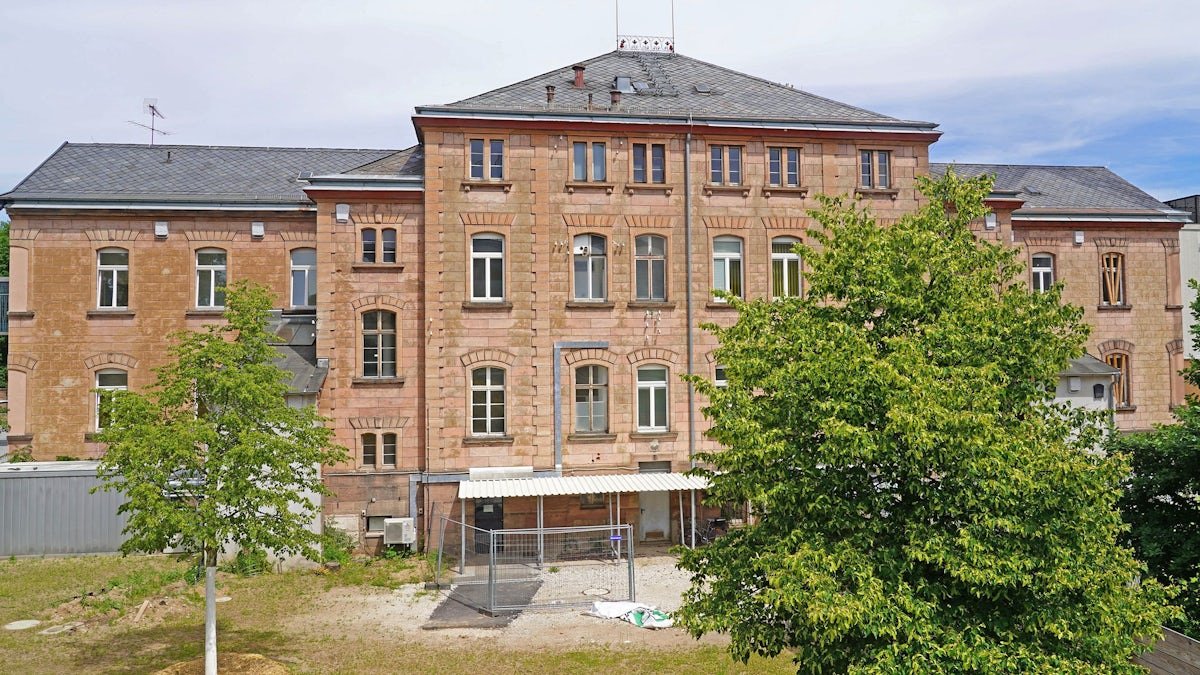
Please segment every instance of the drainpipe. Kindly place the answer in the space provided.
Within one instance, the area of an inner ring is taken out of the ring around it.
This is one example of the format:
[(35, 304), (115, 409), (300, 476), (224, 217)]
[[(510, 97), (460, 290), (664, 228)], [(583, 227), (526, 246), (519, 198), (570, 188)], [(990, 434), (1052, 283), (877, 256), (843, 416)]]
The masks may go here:
[[(692, 135), (690, 129), (685, 135), (684, 194), (685, 281), (686, 285), (685, 297), (687, 326), (686, 333), (687, 349), (686, 360), (687, 374), (692, 375), (694, 366), (694, 337), (691, 220), (692, 213), (691, 202), (692, 187), (691, 182), (691, 149)], [(696, 431), (695, 426), (695, 394), (693, 384), (689, 381), (687, 385), (688, 415), (688, 451), (691, 469), (696, 467), (695, 452)], [(697, 510), (695, 490), (691, 490), (691, 546), (695, 548), (696, 538), (696, 518)]]
[(605, 341), (563, 341), (554, 343), (553, 350), (553, 411), (554, 419), (553, 423), (554, 443), (555, 475), (562, 476), (562, 435), (561, 412), (562, 407), (561, 376), (561, 352), (565, 349), (608, 349), (609, 343)]

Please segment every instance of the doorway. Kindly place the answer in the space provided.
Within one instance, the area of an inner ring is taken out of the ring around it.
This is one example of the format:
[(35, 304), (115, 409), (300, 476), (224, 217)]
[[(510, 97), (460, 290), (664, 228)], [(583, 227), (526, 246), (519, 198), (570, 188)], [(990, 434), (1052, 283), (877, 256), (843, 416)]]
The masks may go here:
[[(639, 541), (662, 541), (668, 538), (670, 527), (670, 516), (669, 493), (664, 491), (655, 492), (639, 492), (640, 517), (639, 522)], [(639, 462), (639, 473), (669, 473), (671, 468), (670, 462)]]
[[(490, 531), (504, 528), (503, 512), (503, 498), (474, 499), (474, 524), (477, 529)], [(475, 530), (475, 553), (489, 553), (490, 535)], [(497, 541), (497, 550), (502, 549), (502, 541)]]

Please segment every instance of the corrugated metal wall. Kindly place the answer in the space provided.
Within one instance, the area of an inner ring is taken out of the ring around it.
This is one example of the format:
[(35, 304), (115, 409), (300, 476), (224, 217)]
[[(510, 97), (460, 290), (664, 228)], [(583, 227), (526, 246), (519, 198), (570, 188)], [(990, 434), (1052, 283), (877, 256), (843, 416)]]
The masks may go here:
[(124, 496), (115, 492), (88, 493), (99, 484), (93, 463), (75, 462), (73, 466), (92, 464), (93, 468), (30, 470), (0, 470), (0, 556), (116, 552), (124, 539), (121, 532), (126, 522), (125, 516), (116, 514)]

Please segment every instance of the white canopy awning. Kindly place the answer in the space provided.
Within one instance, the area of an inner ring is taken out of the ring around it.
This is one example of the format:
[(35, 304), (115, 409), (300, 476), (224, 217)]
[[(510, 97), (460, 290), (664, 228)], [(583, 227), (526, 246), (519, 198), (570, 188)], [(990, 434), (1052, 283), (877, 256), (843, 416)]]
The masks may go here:
[(518, 478), (485, 480), (470, 480), (459, 482), (459, 499), (549, 496), (609, 493), (680, 491), (707, 488), (708, 484), (706, 479), (678, 473), (637, 473), (633, 474), (621, 474)]

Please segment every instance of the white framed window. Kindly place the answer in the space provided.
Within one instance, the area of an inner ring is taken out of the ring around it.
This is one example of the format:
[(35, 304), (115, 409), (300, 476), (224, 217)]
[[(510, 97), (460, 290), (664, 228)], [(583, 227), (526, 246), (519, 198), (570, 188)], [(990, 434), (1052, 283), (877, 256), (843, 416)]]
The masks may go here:
[(111, 392), (128, 390), (128, 376), (127, 371), (116, 369), (104, 369), (96, 372), (95, 418), (97, 431), (101, 431), (111, 423)]
[(378, 453), (377, 436), (373, 433), (366, 433), (361, 436), (360, 441), (361, 465), (367, 467), (374, 467), (377, 465)]
[(506, 432), (505, 370), (498, 367), (482, 367), (471, 370), (471, 433), (475, 436), (503, 436)]
[(1053, 255), (1045, 253), (1040, 253), (1032, 256), (1031, 263), (1031, 267), (1032, 287), (1034, 291), (1041, 292), (1049, 291), (1055, 282), (1054, 265), (1054, 259)]
[(362, 313), (362, 376), (368, 378), (389, 378), (396, 377), (397, 352), (396, 345), (396, 313), (384, 310), (373, 310)]
[(375, 263), (377, 260), (377, 231), (373, 228), (364, 228), (360, 230), (361, 250), (361, 261), (364, 263)]
[(606, 433), (608, 429), (608, 368), (597, 365), (590, 365), (576, 368), (575, 389), (575, 432), (580, 433)]
[(891, 187), (890, 177), (891, 173), (890, 160), (890, 151), (878, 150), (861, 150), (860, 155), (860, 184), (862, 188), (887, 189)]
[(225, 303), (227, 276), (227, 260), (226, 251), (219, 249), (201, 249), (196, 252), (196, 274), (197, 286), (196, 307), (201, 308), (223, 308)]
[(397, 433), (363, 433), (360, 438), (361, 466), (369, 468), (394, 468), (396, 464)]
[(581, 182), (587, 181), (602, 182), (607, 180), (606, 144), (602, 142), (574, 142), (572, 146), (572, 179)]
[(786, 187), (798, 187), (800, 183), (800, 148), (788, 147), (769, 147), (768, 152), (768, 182), (769, 186)]
[(800, 256), (794, 250), (795, 245), (800, 241), (793, 237), (778, 237), (773, 239), (771, 243), (772, 249), (771, 257), (772, 267), (772, 298), (799, 297), (802, 291)]
[(666, 239), (658, 235), (642, 235), (635, 238), (635, 297), (638, 302), (666, 302)]
[(471, 240), (471, 300), (479, 302), (497, 302), (504, 300), (504, 239), (501, 235), (489, 233), (475, 234)]
[(632, 178), (634, 183), (665, 183), (665, 144), (655, 144), (635, 143), (632, 147)]
[(573, 244), (574, 299), (578, 301), (595, 302), (607, 299), (606, 278), (607, 271), (606, 240), (602, 235), (582, 234), (574, 237)]
[(1120, 253), (1114, 252), (1103, 253), (1101, 260), (1101, 303), (1106, 306), (1126, 306), (1126, 298), (1124, 282), (1125, 274), (1124, 256)]
[(728, 386), (728, 383), (725, 366), (720, 364), (715, 364), (714, 369), (714, 383), (716, 387), (724, 389)]
[(308, 248), (294, 249), (290, 254), (291, 274), (291, 306), (295, 308), (308, 308), (316, 306), (316, 274), (317, 254), (315, 249)]
[[(742, 256), (743, 244), (741, 239), (733, 236), (720, 236), (713, 239), (713, 289), (722, 290), (741, 297), (743, 296), (742, 274)], [(715, 302), (724, 302), (723, 298), (714, 298)]]
[(666, 431), (669, 427), (668, 420), (668, 369), (663, 366), (652, 365), (637, 368), (637, 431), (646, 432)]
[(128, 308), (128, 296), (129, 254), (127, 250), (119, 248), (108, 248), (98, 251), (98, 296), (97, 307), (105, 309), (123, 309)]
[(742, 181), (742, 146), (724, 145), (711, 145), (710, 150), (710, 183), (716, 185), (740, 185)]
[(385, 531), (385, 521), (393, 516), (388, 515), (374, 515), (366, 517), (366, 533), (377, 536)]
[(395, 263), (397, 260), (397, 231), (393, 228), (385, 228), (381, 230), (381, 261), (384, 263)]
[(504, 176), (504, 141), (499, 139), (470, 139), (469, 176), (471, 180), (502, 180)]

